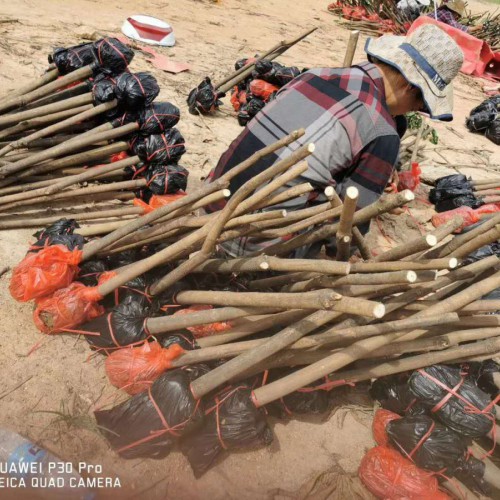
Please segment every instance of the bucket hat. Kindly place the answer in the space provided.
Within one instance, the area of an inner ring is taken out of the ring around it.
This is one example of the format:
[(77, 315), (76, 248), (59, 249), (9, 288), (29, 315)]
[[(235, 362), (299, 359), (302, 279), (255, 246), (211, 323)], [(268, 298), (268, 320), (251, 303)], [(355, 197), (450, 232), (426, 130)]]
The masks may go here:
[(422, 94), (426, 111), (433, 120), (452, 121), (453, 97), (452, 80), (456, 77), (463, 63), (463, 52), (452, 38), (437, 26), (431, 24), (427, 24), (420, 27), (407, 36), (385, 35), (377, 39), (369, 38), (365, 46), (365, 51), (368, 55), (397, 69), (409, 83), (419, 88)]

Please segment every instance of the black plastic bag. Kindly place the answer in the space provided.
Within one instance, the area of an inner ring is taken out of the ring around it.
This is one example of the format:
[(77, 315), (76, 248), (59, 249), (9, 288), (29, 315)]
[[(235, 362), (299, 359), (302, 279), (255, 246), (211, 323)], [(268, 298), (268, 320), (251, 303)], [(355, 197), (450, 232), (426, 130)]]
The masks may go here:
[(472, 379), (480, 389), (494, 398), (500, 393), (500, 387), (494, 383), (493, 375), (500, 372), (500, 364), (491, 359), (489, 359), (482, 362), (468, 362), (461, 365), (460, 369), (468, 374), (468, 377)]
[(488, 127), (485, 134), (487, 138), (497, 145), (500, 145), (500, 119), (497, 114), (497, 117)]
[(126, 45), (115, 38), (104, 38), (97, 41), (93, 44), (97, 60), (99, 64), (99, 71), (106, 74), (113, 75), (117, 75), (127, 70), (128, 66), (134, 57), (134, 52)]
[(168, 102), (156, 102), (140, 111), (139, 117), (140, 125), (140, 133), (147, 136), (147, 135), (160, 134), (173, 127), (177, 124), (180, 118), (180, 110), (174, 105)]
[(264, 59), (256, 62), (255, 65), (255, 69), (253, 73), (253, 77), (261, 79), (267, 82), (278, 86), (282, 85), (280, 80), (277, 75), (278, 71), (284, 69), (284, 66), (279, 63), (275, 61), (271, 61)]
[(241, 384), (237, 386), (229, 386), (215, 396), (204, 401), (206, 409), (204, 423), (198, 431), (185, 438), (181, 442), (181, 450), (186, 456), (197, 478), (206, 472), (214, 463), (217, 457), (225, 450), (229, 451), (238, 450), (271, 444), (273, 437), (272, 432), (267, 423), (264, 411), (255, 407), (251, 399), (252, 387)]
[(478, 261), (490, 256), (495, 255), (500, 256), (500, 242), (495, 242), (484, 246), (478, 249), (467, 256), (462, 265), (467, 265), (473, 262)]
[(178, 333), (166, 336), (167, 335), (158, 335), (157, 340), (161, 347), (167, 348), (173, 345), (173, 344), (177, 344), (185, 350), (187, 351), (194, 350), (199, 348), (194, 335), (190, 331), (186, 330), (181, 333)]
[[(471, 379), (464, 378), (459, 368), (443, 365), (434, 365), (414, 372), (410, 377), (408, 383), (411, 391), (420, 402), (428, 407), (432, 415), (444, 424), (461, 435), (476, 438), (487, 435), (495, 425), (495, 409), (490, 405), (491, 401), (490, 397), (478, 388)], [(450, 393), (454, 388), (459, 397), (453, 395), (449, 397)]]
[(206, 77), (196, 88), (192, 89), (188, 96), (187, 101), (189, 108), (189, 112), (192, 114), (208, 114), (217, 110), (222, 103), (219, 99), (225, 96), (226, 93), (216, 92), (209, 77)]
[(203, 420), (202, 404), (194, 399), (190, 389), (190, 382), (205, 372), (192, 366), (190, 370), (179, 369), (166, 372), (156, 379), (149, 390), (140, 393), (113, 408), (94, 412), (97, 423), (100, 429), (114, 450), (123, 458), (135, 458), (139, 457), (162, 458), (168, 454), (178, 439), (196, 430), (201, 424)]
[(446, 199), (441, 201), (435, 205), (435, 210), (439, 213), (447, 211), (464, 206), (468, 206), (474, 209), (484, 205), (484, 201), (478, 198), (473, 194), (468, 194), (449, 199)]
[(425, 409), (417, 400), (414, 394), (411, 392), (406, 379), (399, 376), (386, 376), (378, 379), (374, 381), (369, 391), (371, 397), (379, 402), (383, 408), (391, 411), (400, 415), (417, 415), (426, 413)]
[(56, 66), (60, 75), (65, 75), (83, 67), (89, 65), (94, 65), (97, 61), (93, 43), (86, 43), (66, 48), (58, 48), (54, 49), (53, 54), (48, 57), (49, 63), (54, 63)]
[(85, 337), (91, 347), (101, 350), (105, 353), (109, 350), (112, 350), (142, 341), (147, 339), (149, 335), (145, 327), (145, 319), (150, 316), (150, 302), (144, 297), (139, 297), (130, 295), (117, 305), (108, 313), (82, 325), (79, 329), (88, 333)]
[(466, 121), (466, 125), (469, 130), (473, 132), (486, 130), (495, 119), (499, 111), (500, 101), (497, 96), (494, 96), (485, 100), (478, 106), (472, 109), (470, 114)]
[(175, 165), (151, 165), (145, 173), (145, 175), (147, 182), (147, 189), (153, 194), (159, 195), (174, 194), (181, 190), (184, 191), (186, 190), (189, 173), (183, 166), (173, 164)]
[(437, 179), (435, 183), (435, 187), (430, 190), (429, 197), (430, 203), (436, 204), (446, 199), (456, 198), (455, 197), (469, 194), (473, 192), (473, 187), (469, 179), (465, 175), (459, 174), (454, 174)]
[(142, 161), (149, 163), (169, 164), (176, 163), (186, 151), (184, 138), (176, 128), (172, 128), (161, 134), (157, 134), (142, 138), (137, 138), (133, 145), (133, 151), (140, 157)]
[[(108, 102), (116, 99), (116, 79), (103, 73), (94, 79), (92, 89), (92, 95), (95, 106)], [(102, 115), (106, 120), (111, 120), (114, 127), (120, 126), (126, 122), (129, 116), (120, 104), (114, 108), (109, 110)]]
[(150, 106), (159, 93), (160, 89), (156, 79), (150, 73), (144, 72), (136, 73), (123, 73), (116, 77), (115, 89), (114, 93), (120, 104), (120, 106), (128, 111), (139, 111), (145, 106)]
[(90, 287), (97, 286), (99, 278), (101, 274), (109, 270), (108, 264), (105, 260), (95, 259), (82, 262), (79, 266), (80, 270), (78, 276), (78, 280), (86, 286)]
[(293, 66), (291, 67), (286, 67), (280, 68), (276, 71), (275, 76), (279, 86), (281, 87), (287, 84), (295, 78), (301, 73), (299, 68)]
[(82, 249), (86, 239), (81, 235), (73, 233), (75, 229), (80, 227), (75, 219), (69, 219), (63, 218), (48, 226), (48, 227), (33, 234), (33, 237), (37, 238), (37, 241), (31, 245), (30, 252), (36, 252), (46, 246), (57, 245), (63, 245), (69, 250)]
[(484, 463), (469, 455), (467, 443), (457, 433), (440, 423), (434, 421), (431, 417), (424, 415), (410, 416), (390, 421), (386, 427), (387, 434), (392, 445), (406, 457), (411, 456), (412, 460), (420, 467), (426, 470), (443, 472), (447, 476), (455, 476), (473, 489), (486, 492), (489, 488), (483, 479), (484, 471)]
[(245, 126), (257, 113), (265, 107), (266, 103), (261, 99), (249, 94), (247, 97), (247, 103), (241, 106), (240, 110), (237, 116), (238, 122), (241, 126)]

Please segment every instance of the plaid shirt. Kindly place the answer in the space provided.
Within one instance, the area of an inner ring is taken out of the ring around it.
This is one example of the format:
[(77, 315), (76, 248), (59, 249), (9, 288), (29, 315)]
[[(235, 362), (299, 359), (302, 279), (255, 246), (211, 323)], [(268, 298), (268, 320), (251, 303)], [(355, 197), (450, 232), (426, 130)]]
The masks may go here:
[(437, 12), (432, 12), (427, 16), (452, 27), (460, 30), (466, 32), (468, 31), (468, 27), (463, 25), (456, 21), (454, 15), (448, 8), (444, 7), (437, 8)]
[[(322, 68), (310, 70), (300, 75), (280, 90), (276, 98), (255, 116), (222, 156), (208, 178), (208, 183), (216, 179), (260, 149), (302, 127), (307, 131), (298, 141), (266, 157), (233, 179), (229, 187), (233, 193), (247, 181), (276, 162), (288, 156), (301, 145), (311, 142), (315, 143), (315, 152), (307, 158), (308, 170), (293, 181), (286, 184), (281, 190), (306, 182), (311, 183), (315, 189), (312, 193), (286, 201), (264, 210), (285, 209), (289, 211), (297, 210), (326, 201), (323, 192), (326, 186), (333, 186), (342, 198), (348, 186), (355, 186), (359, 191), (358, 209), (377, 201), (389, 181), (398, 157), (400, 139), (385, 101), (385, 91), (382, 76), (375, 65), (367, 62), (350, 68)], [(260, 250), (281, 240), (258, 240), (254, 238), (246, 237), (223, 244), (223, 249), (232, 256), (240, 256)], [(224, 204), (209, 207), (208, 211), (220, 210)], [(367, 223), (360, 231), (365, 232), (369, 229)]]

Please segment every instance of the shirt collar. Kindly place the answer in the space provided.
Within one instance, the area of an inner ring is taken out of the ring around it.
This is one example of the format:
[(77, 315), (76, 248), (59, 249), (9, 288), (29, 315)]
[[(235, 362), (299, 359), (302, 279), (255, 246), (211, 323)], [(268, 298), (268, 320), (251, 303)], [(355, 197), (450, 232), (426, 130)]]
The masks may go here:
[(380, 92), (381, 100), (385, 103), (386, 98), (384, 82), (383, 79), (382, 74), (376, 65), (368, 61), (354, 65), (360, 69), (367, 74), (374, 83), (378, 91)]

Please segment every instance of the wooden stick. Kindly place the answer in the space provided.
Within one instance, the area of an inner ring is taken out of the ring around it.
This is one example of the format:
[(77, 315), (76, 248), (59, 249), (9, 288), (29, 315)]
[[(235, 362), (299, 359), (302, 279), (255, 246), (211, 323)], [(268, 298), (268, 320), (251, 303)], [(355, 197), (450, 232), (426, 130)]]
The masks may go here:
[(437, 237), (431, 234), (426, 234), (428, 235), (421, 236), (393, 248), (376, 256), (371, 259), (374, 262), (396, 261), (410, 255), (426, 250), (435, 246), (438, 242)]
[(92, 70), (90, 66), (85, 66), (66, 75), (42, 86), (24, 95), (5, 100), (0, 105), (0, 112), (4, 112), (27, 104), (43, 97), (74, 82), (82, 80), (92, 75)]
[[(338, 227), (338, 223), (323, 226), (302, 235), (297, 236), (288, 241), (267, 248), (263, 251), (268, 255), (279, 255), (288, 254), (295, 249), (306, 245), (310, 245), (318, 241), (325, 240), (337, 233)], [(356, 212), (353, 219), (353, 224), (362, 224), (381, 214), (403, 205), (414, 199), (414, 195), (410, 190), (406, 190), (399, 193), (388, 195), (378, 200), (374, 203)]]
[(106, 193), (124, 190), (133, 190), (147, 186), (147, 179), (135, 179), (137, 180), (115, 182), (97, 185), (93, 185), (78, 189), (70, 190), (48, 196), (43, 196), (21, 201), (0, 205), (0, 211), (5, 211), (14, 208), (42, 204), (59, 200), (65, 200), (82, 196), (86, 196), (98, 193)]
[(15, 89), (8, 94), (9, 97), (20, 96), (26, 94), (43, 86), (57, 79), (59, 75), (59, 72), (57, 68), (50, 70), (46, 72), (41, 76), (36, 79), (31, 81), (23, 86)]
[(226, 260), (222, 259), (213, 259), (207, 261), (196, 269), (196, 272), (211, 272), (224, 273), (245, 272), (280, 271), (323, 272), (329, 274), (339, 274), (344, 275), (349, 274), (350, 264), (327, 260), (313, 259), (283, 259), (266, 256), (251, 258), (242, 258)]
[[(354, 240), (359, 251), (364, 260), (369, 260), (371, 257), (371, 251), (363, 236), (360, 231), (357, 227), (353, 226), (351, 229)], [(339, 207), (343, 205), (342, 201), (332, 186), (328, 186), (324, 191), (325, 195), (330, 202), (333, 208)]]
[(460, 235), (456, 236), (448, 243), (444, 247), (440, 248), (440, 251), (438, 257), (443, 257), (451, 254), (458, 249), (470, 241), (486, 232), (494, 227), (498, 224), (500, 224), (500, 214), (496, 214), (486, 221), (479, 226), (467, 232)]
[(317, 29), (316, 27), (303, 33), (294, 39), (281, 41), (271, 49), (258, 58), (254, 63), (244, 66), (224, 79), (216, 83), (214, 87), (215, 89), (221, 92), (226, 92), (242, 81), (251, 74), (255, 66), (255, 62), (263, 59), (272, 60), (282, 54), (291, 47), (306, 37)]
[(68, 217), (77, 220), (88, 220), (99, 219), (129, 215), (136, 215), (144, 212), (142, 208), (136, 207), (131, 207), (129, 208), (120, 208), (112, 210), (64, 214), (60, 214), (56, 216), (52, 216), (40, 218), (19, 219), (0, 221), (0, 229), (8, 229), (32, 227), (42, 227), (46, 225), (51, 224), (57, 221), (62, 217)]
[[(277, 308), (282, 310), (287, 309), (330, 309), (338, 310), (336, 304), (341, 301), (341, 296), (337, 293), (330, 290), (322, 290), (301, 295), (295, 294), (273, 293), (246, 292), (200, 291), (190, 290), (179, 292), (175, 297), (175, 302), (182, 305), (201, 304), (232, 306), (236, 306), (268, 307), (271, 303)], [(377, 304), (366, 300), (367, 304), (361, 304), (360, 308), (365, 307), (360, 314), (367, 312), (371, 315), (379, 313), (381, 309)]]
[(351, 66), (352, 64), (357, 45), (359, 37), (360, 32), (357, 30), (350, 32), (348, 43), (342, 67), (346, 68)]
[(304, 183), (292, 187), (278, 194), (270, 196), (264, 201), (256, 205), (255, 209), (259, 209), (265, 207), (271, 207), (284, 201), (298, 197), (313, 191), (313, 186), (309, 183)]
[[(500, 310), (500, 300), (486, 300), (478, 300), (467, 305), (459, 310), (459, 312), (494, 312)], [(422, 300), (416, 302), (412, 304), (409, 304), (404, 308), (411, 311), (419, 311), (424, 310), (428, 307), (436, 304), (438, 302), (435, 300)]]
[(257, 365), (257, 364), (295, 342), (304, 336), (338, 317), (340, 313), (329, 311), (316, 311), (305, 318), (286, 328), (276, 334), (263, 344), (253, 349), (251, 349), (209, 372), (191, 383), (191, 391), (194, 397), (198, 399), (202, 397), (229, 380), (234, 378)]
[(478, 190), (473, 193), (477, 196), (496, 196), (500, 194), (500, 192), (498, 189), (494, 188), (492, 189), (488, 189)]
[(372, 273), (392, 271), (409, 270), (431, 270), (452, 269), (456, 268), (458, 264), (458, 259), (451, 257), (453, 258), (446, 258), (430, 260), (423, 260), (412, 262), (408, 261), (392, 262), (361, 262), (351, 263), (351, 273)]
[(80, 113), (65, 119), (35, 132), (23, 138), (13, 142), (6, 146), (0, 149), (0, 156), (4, 156), (11, 151), (25, 147), (35, 140), (51, 135), (55, 134), (66, 129), (72, 125), (79, 123), (99, 115), (116, 107), (118, 102), (114, 100), (93, 107)]
[[(252, 205), (260, 202), (266, 195), (266, 188), (261, 189), (247, 200), (247, 204), (242, 203), (249, 194), (253, 192), (262, 184), (288, 169), (314, 152), (314, 145), (310, 143), (299, 148), (284, 159), (276, 163), (251, 179), (241, 186), (214, 220), (206, 228), (206, 236), (200, 251), (172, 271), (152, 286), (150, 291), (154, 294), (160, 293), (184, 277), (201, 264), (210, 258), (216, 247), (217, 241), (224, 227), (240, 205), (245, 205), (245, 209), (250, 209)], [(285, 173), (270, 183), (276, 185), (281, 180), (282, 184), (288, 181), (289, 177)], [(299, 169), (293, 168), (294, 177), (307, 170), (307, 164), (301, 164)]]
[[(342, 209), (342, 213), (340, 217), (339, 226), (336, 236), (336, 243), (337, 249), (336, 260), (341, 261), (347, 261), (350, 256), (350, 247), (352, 235), (352, 231), (354, 212), (355, 212), (359, 194), (357, 188), (351, 186), (347, 188)], [(355, 40), (357, 43), (357, 37), (359, 37), (359, 32), (358, 32)]]
[(274, 327), (288, 325), (306, 316), (311, 311), (301, 310), (290, 310), (272, 314), (253, 316), (249, 316), (240, 321), (231, 329), (219, 334), (197, 339), (198, 345), (202, 348), (225, 344), (232, 342), (256, 333), (263, 332)]
[(0, 116), (0, 127), (3, 127), (14, 124), (18, 124), (23, 121), (56, 113), (70, 109), (93, 103), (93, 98), (91, 93), (81, 95), (56, 103), (50, 104), (29, 110), (19, 112)]
[(0, 139), (7, 138), (24, 131), (41, 127), (78, 114), (93, 108), (93, 104), (89, 104), (77, 107), (35, 118), (28, 120), (22, 121), (19, 123), (10, 127), (0, 130)]
[(496, 241), (500, 238), (500, 224), (497, 224), (495, 227), (487, 231), (471, 240), (467, 243), (458, 248), (450, 254), (457, 258), (463, 258), (482, 247), (490, 244)]
[(177, 210), (203, 198), (212, 193), (228, 187), (229, 182), (232, 178), (251, 166), (265, 156), (293, 142), (304, 135), (305, 131), (303, 129), (293, 132), (279, 141), (264, 148), (255, 153), (245, 161), (236, 166), (217, 180), (205, 186), (197, 191), (177, 200), (171, 204), (156, 210), (116, 230), (90, 245), (85, 246), (83, 250), (83, 259), (86, 260), (125, 236), (158, 219), (166, 216)]
[(0, 169), (0, 178), (10, 175), (42, 161), (57, 157), (80, 150), (87, 146), (94, 144), (98, 141), (105, 141), (115, 139), (129, 134), (139, 129), (139, 125), (134, 122), (114, 129), (109, 131), (89, 135), (85, 137), (81, 137), (76, 141), (69, 143), (63, 143), (36, 154), (26, 159), (19, 161), (8, 166), (5, 166)]
[(49, 95), (25, 105), (20, 110), (26, 110), (35, 108), (40, 106), (57, 102), (89, 92), (90, 87), (89, 80), (87, 80), (72, 87), (60, 90), (53, 94)]
[[(320, 378), (338, 370), (373, 351), (399, 339), (414, 340), (423, 334), (427, 330), (418, 330), (409, 333), (399, 332), (382, 335), (361, 340), (344, 349), (331, 355), (326, 358), (267, 385), (253, 391), (252, 398), (257, 407), (265, 405), (315, 381)], [(437, 305), (415, 314), (414, 318), (442, 314), (446, 312), (452, 312), (500, 286), (500, 271), (493, 276), (484, 280), (449, 298), (442, 301)]]

